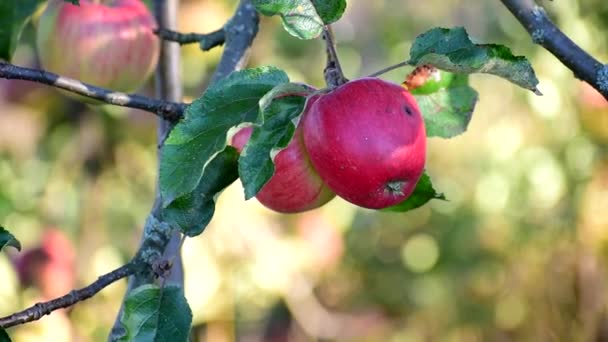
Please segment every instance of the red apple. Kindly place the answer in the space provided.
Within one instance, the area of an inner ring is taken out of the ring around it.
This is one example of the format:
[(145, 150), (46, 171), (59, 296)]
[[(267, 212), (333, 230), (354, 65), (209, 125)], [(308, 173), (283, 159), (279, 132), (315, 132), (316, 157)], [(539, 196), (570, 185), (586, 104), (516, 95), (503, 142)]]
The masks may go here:
[(159, 40), (153, 32), (156, 27), (154, 18), (141, 0), (80, 0), (80, 7), (61, 0), (50, 0), (46, 9), (39, 20), (37, 31), (37, 47), (41, 63), (44, 68), (60, 75), (77, 79), (84, 82), (122, 92), (131, 92), (141, 87), (153, 71), (157, 63), (160, 46)]
[[(284, 213), (296, 213), (320, 207), (336, 196), (327, 187), (313, 168), (304, 146), (301, 126), (299, 126), (294, 133), (292, 140), (285, 149), (281, 150), (274, 158), (275, 172), (271, 178), (256, 195), (259, 202), (270, 209)], [(232, 139), (232, 146), (241, 152), (248, 141), (253, 131), (253, 127), (246, 127), (237, 132)]]
[(407, 91), (398, 85), (375, 78), (364, 78), (349, 82), (321, 96), (310, 107), (303, 119), (303, 133), (305, 145), (313, 165), (323, 181), (338, 195), (350, 202), (365, 208), (380, 209), (400, 203), (411, 195), (425, 167), (426, 141), (424, 122), (414, 97)]

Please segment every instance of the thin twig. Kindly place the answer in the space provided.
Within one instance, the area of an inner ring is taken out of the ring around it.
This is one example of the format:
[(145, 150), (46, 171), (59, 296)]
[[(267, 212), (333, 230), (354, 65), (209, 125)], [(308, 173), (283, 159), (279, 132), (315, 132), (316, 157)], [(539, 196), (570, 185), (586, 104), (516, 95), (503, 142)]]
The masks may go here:
[(77, 80), (62, 76), (43, 70), (18, 66), (5, 62), (0, 61), (0, 78), (24, 80), (44, 84), (58, 88), (93, 99), (101, 101), (105, 103), (126, 107), (139, 109), (153, 113), (164, 119), (172, 121), (176, 121), (182, 116), (187, 104), (178, 102), (173, 102), (150, 98), (136, 94), (127, 94), (91, 85)]
[(56, 310), (72, 306), (76, 303), (87, 299), (93, 296), (109, 285), (136, 272), (135, 262), (130, 262), (106, 274), (101, 276), (93, 283), (79, 290), (74, 290), (63, 296), (46, 302), (38, 303), (29, 308), (6, 317), (0, 318), (0, 328), (8, 328), (17, 325), (37, 320), (46, 315)]
[(164, 28), (160, 28), (154, 32), (163, 40), (179, 43), (181, 45), (196, 43), (199, 43), (202, 50), (207, 51), (215, 47), (223, 45), (225, 41), (225, 32), (224, 27), (207, 34), (193, 33), (182, 33)]
[(533, 0), (500, 0), (504, 5), (517, 19), (521, 23), (531, 36), (534, 43), (541, 45), (555, 56), (567, 67), (572, 71), (577, 78), (587, 82), (596, 89), (608, 100), (608, 64), (603, 64), (582, 49), (561, 31), (556, 26), (548, 17), (543, 7), (536, 5)]
[(409, 63), (408, 61), (404, 61), (390, 66), (373, 73), (366, 77), (377, 77), (379, 76), (395, 69), (409, 65)]

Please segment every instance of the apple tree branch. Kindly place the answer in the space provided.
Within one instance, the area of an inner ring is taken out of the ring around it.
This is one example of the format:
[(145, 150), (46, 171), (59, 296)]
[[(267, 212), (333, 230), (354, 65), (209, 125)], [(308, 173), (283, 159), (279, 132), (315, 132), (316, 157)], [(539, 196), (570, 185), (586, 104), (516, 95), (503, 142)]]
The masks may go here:
[(18, 66), (4, 61), (0, 61), (0, 78), (24, 80), (44, 84), (71, 92), (80, 95), (114, 105), (138, 109), (153, 113), (164, 119), (171, 121), (177, 121), (182, 116), (187, 104), (179, 102), (173, 102), (150, 98), (136, 94), (128, 94), (99, 87), (43, 70)]
[(560, 30), (556, 26), (547, 15), (543, 7), (535, 4), (533, 0), (500, 0), (504, 5), (516, 18), (521, 23), (531, 36), (534, 43), (541, 45), (555, 56), (567, 67), (572, 71), (576, 77), (588, 83), (601, 93), (608, 100), (608, 64), (604, 64), (599, 61), (582, 49)]
[(63, 296), (46, 302), (38, 303), (24, 310), (5, 317), (0, 318), (0, 328), (7, 328), (21, 324), (37, 320), (50, 313), (56, 310), (69, 307), (79, 302), (92, 297), (103, 289), (111, 284), (136, 272), (136, 268), (133, 262), (130, 262), (106, 274), (101, 276), (93, 283), (85, 287), (71, 292)]
[(38, 303), (29, 308), (5, 317), (0, 318), (0, 328), (7, 328), (37, 320), (56, 310), (69, 307), (79, 302), (92, 297), (106, 287), (123, 278), (133, 275), (139, 275), (154, 279), (167, 279), (169, 276), (168, 272), (167, 261), (163, 255), (165, 248), (169, 243), (176, 230), (171, 228), (169, 224), (162, 222), (155, 217), (151, 215), (146, 222), (144, 229), (144, 241), (133, 259), (124, 265), (110, 272), (99, 277), (96, 281), (81, 289), (75, 290), (61, 297), (46, 302)]
[(243, 67), (247, 59), (250, 48), (259, 28), (259, 15), (250, 0), (241, 0), (232, 18), (226, 24), (223, 29), (225, 32), (225, 44), (222, 56), (212, 79), (212, 83)]
[(199, 43), (201, 50), (206, 51), (210, 50), (215, 47), (223, 45), (225, 41), (225, 32), (224, 27), (207, 34), (193, 33), (182, 33), (164, 28), (160, 28), (155, 32), (162, 40), (179, 43), (181, 45), (196, 43)]

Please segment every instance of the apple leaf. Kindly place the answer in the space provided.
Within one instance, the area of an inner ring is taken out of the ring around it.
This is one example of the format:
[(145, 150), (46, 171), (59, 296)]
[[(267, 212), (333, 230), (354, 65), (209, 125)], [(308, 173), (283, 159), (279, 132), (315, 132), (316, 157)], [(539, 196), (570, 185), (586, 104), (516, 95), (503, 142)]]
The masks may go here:
[(235, 72), (211, 85), (202, 96), (196, 100), (186, 109), (184, 118), (178, 122), (165, 141), (161, 150), (160, 163), (160, 190), (164, 208), (176, 199), (192, 192), (198, 186), (206, 167), (217, 154), (225, 149), (227, 140), (227, 132), (233, 127), (245, 122), (254, 122), (257, 118), (259, 109), (258, 102), (266, 93), (279, 84), (289, 82), (287, 75), (282, 70), (272, 67), (251, 68)]
[(162, 210), (162, 216), (164, 220), (174, 223), (178, 226), (185, 235), (192, 237), (201, 234), (211, 220), (215, 210), (215, 202), (218, 193), (235, 181), (238, 177), (237, 166), (238, 154), (234, 148), (230, 147), (226, 147), (224, 151), (218, 154), (209, 164), (205, 169), (202, 179), (194, 190), (190, 193), (176, 199), (167, 207)]
[(292, 35), (300, 39), (312, 39), (318, 37), (322, 32), (323, 26), (337, 21), (344, 13), (346, 6), (346, 0), (252, 0), (253, 4), (259, 12), (267, 16), (280, 15), (285, 29)]
[(304, 84), (286, 83), (277, 86), (260, 100), (260, 114), (249, 141), (243, 150), (239, 159), (239, 174), (245, 190), (245, 198), (249, 199), (256, 195), (272, 176), (274, 172), (273, 156), (288, 145), (292, 138), (306, 103), (306, 97), (314, 92), (314, 88)]
[(21, 251), (21, 245), (19, 241), (8, 231), (4, 228), (5, 227), (0, 226), (0, 251), (5, 247), (9, 246), (12, 247), (16, 248), (17, 250)]
[(426, 92), (424, 87), (412, 90), (411, 92), (415, 97), (424, 119), (425, 123), (426, 133), (428, 137), (435, 137), (450, 138), (462, 133), (466, 130), (469, 123), (479, 95), (468, 83), (468, 75), (460, 74), (453, 75), (450, 79), (450, 83), (432, 92)]
[(486, 73), (496, 75), (506, 79), (517, 85), (535, 92), (539, 93), (536, 87), (538, 83), (535, 73), (527, 59), (522, 56), (514, 56), (508, 47), (496, 44), (474, 44), (466, 31), (462, 26), (450, 29), (444, 28), (434, 28), (418, 36), (411, 47), (409, 64), (414, 65), (430, 64), (440, 69), (458, 73)]
[(0, 342), (11, 342), (11, 340), (8, 334), (3, 328), (0, 328)]
[(150, 284), (146, 284), (139, 287), (130, 292), (124, 302), (124, 311), (119, 321), (126, 331), (118, 340), (124, 342), (166, 342), (182, 342), (188, 341), (189, 332), (192, 320), (192, 313), (184, 295), (182, 288), (172, 285), (159, 286)]
[(44, 2), (44, 0), (0, 0), (0, 59), (10, 61), (19, 41), (23, 29), (38, 6)]
[(382, 211), (397, 212), (405, 212), (420, 207), (425, 204), (429, 201), (433, 199), (446, 200), (445, 196), (441, 193), (437, 193), (433, 186), (430, 178), (426, 172), (424, 172), (417, 184), (415, 188), (413, 194), (404, 201), (396, 205), (386, 208), (382, 209)]

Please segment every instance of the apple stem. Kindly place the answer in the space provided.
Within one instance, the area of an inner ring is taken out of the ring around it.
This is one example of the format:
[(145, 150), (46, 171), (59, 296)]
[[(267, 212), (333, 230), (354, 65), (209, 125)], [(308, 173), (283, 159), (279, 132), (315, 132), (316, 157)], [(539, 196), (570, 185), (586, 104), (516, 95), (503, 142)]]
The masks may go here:
[(390, 66), (382, 69), (367, 76), (368, 77), (376, 77), (386, 73), (395, 69), (410, 65), (409, 61), (405, 61)]
[(324, 72), (324, 76), (327, 84), (330, 88), (334, 88), (346, 83), (348, 80), (344, 75), (340, 64), (334, 39), (333, 32), (330, 25), (326, 25), (323, 29), (323, 38), (326, 44), (327, 59), (327, 63)]

